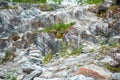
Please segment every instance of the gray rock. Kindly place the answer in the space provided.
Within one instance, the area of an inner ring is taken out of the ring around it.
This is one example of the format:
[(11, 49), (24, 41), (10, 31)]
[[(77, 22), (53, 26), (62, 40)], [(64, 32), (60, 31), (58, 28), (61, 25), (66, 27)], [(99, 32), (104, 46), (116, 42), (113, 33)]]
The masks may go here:
[(107, 63), (112, 66), (115, 66), (119, 64), (119, 63), (109, 56), (107, 56), (102, 60), (100, 60), (102, 61), (100, 62)]
[(33, 57), (30, 59), (31, 64), (32, 63), (34, 63), (38, 65), (42, 64), (42, 59)]
[(104, 5), (106, 5), (108, 7), (113, 4), (113, 0), (104, 0)]
[(23, 71), (24, 72), (28, 73), (28, 74), (35, 70), (35, 69), (32, 65), (26, 64), (22, 65), (21, 67)]
[(120, 42), (120, 36), (115, 36), (111, 38), (110, 37), (109, 44), (113, 44), (114, 43), (119, 44)]
[(0, 9), (8, 8), (8, 2), (4, 1), (0, 1), (0, 7), (3, 7)]
[(120, 51), (117, 52), (119, 53), (115, 53), (115, 55), (114, 59), (120, 63)]
[(49, 78), (49, 79), (36, 77), (36, 78), (33, 79), (36, 80), (66, 80), (68, 79), (58, 78)]
[(39, 75), (43, 72), (42, 71), (36, 70), (32, 72), (24, 77), (22, 80), (32, 80), (36, 77), (41, 76)]
[(114, 73), (110, 79), (111, 80), (120, 80), (120, 73)]
[(27, 3), (23, 4), (20, 6), (24, 9), (30, 9), (31, 8), (31, 4)]
[(93, 80), (95, 79), (88, 77), (83, 76), (85, 75), (77, 75), (71, 78), (65, 80)]
[(40, 77), (45, 78), (49, 78), (53, 77), (53, 72), (48, 71), (44, 71), (40, 76)]
[(65, 71), (62, 71), (58, 72), (54, 75), (55, 77), (64, 78), (66, 77), (68, 73)]
[(111, 66), (116, 66), (120, 64), (117, 62), (117, 61), (113, 60), (107, 63)]

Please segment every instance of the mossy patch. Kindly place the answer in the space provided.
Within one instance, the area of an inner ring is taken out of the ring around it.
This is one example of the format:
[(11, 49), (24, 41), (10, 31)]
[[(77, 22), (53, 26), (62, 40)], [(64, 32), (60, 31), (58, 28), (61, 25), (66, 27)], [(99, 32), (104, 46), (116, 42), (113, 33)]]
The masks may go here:
[(40, 9), (43, 11), (53, 11), (54, 10), (54, 6), (49, 5), (45, 4), (41, 5), (40, 4)]
[(51, 53), (47, 55), (46, 55), (43, 60), (44, 65), (45, 64), (49, 63), (52, 59), (53, 58), (53, 54)]
[[(59, 56), (63, 58), (67, 58), (71, 56), (76, 55), (78, 56), (82, 53), (83, 49), (82, 50), (83, 46), (79, 46), (81, 47), (78, 47), (72, 50), (72, 48), (70, 53), (69, 51), (68, 53), (67, 48), (64, 48), (59, 55)], [(68, 47), (68, 49), (69, 49), (69, 48)]]
[(96, 13), (97, 16), (102, 18), (106, 16), (107, 10), (105, 11), (101, 11)]
[(103, 2), (103, 0), (87, 0), (86, 3), (91, 4), (102, 4)]
[(72, 22), (67, 24), (63, 23), (56, 23), (51, 26), (50, 26), (43, 30), (46, 32), (53, 32), (53, 33), (58, 31), (59, 32), (61, 33), (66, 32), (68, 31), (68, 27), (69, 28), (75, 24), (75, 22)]
[(67, 24), (63, 23), (56, 23), (51, 26), (49, 26), (42, 30), (34, 30), (33, 33), (39, 33), (43, 32), (53, 34), (56, 38), (60, 39), (64, 37), (64, 34), (68, 32), (69, 28), (73, 26), (75, 23), (76, 22), (72, 22)]
[(111, 66), (107, 63), (105, 63), (104, 66), (109, 70), (112, 72), (120, 72), (120, 66)]
[(16, 41), (21, 38), (17, 35), (16, 36), (12, 36), (12, 40)]
[(120, 7), (120, 5), (112, 5), (114, 6), (110, 6), (109, 9), (110, 10), (114, 12), (114, 13), (117, 12)]
[(82, 45), (79, 47), (74, 49), (71, 53), (71, 54), (68, 55), (80, 55), (82, 53), (83, 49), (82, 50), (83, 46)]
[(96, 50), (92, 49), (88, 52), (91, 53), (92, 53)]
[(11, 50), (7, 50), (5, 54), (5, 56), (6, 57), (2, 58), (2, 63), (9, 62), (7, 61), (12, 61), (16, 56), (15, 52), (14, 52)]

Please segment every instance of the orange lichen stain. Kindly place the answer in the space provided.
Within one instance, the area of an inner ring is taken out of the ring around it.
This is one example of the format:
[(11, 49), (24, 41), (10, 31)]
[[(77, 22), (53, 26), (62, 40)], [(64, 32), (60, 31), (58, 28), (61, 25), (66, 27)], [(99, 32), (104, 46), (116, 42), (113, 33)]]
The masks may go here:
[(110, 76), (108, 76), (102, 75), (95, 71), (87, 68), (80, 68), (77, 72), (77, 74), (81, 74), (86, 76), (89, 77), (97, 78), (97, 80), (109, 80)]

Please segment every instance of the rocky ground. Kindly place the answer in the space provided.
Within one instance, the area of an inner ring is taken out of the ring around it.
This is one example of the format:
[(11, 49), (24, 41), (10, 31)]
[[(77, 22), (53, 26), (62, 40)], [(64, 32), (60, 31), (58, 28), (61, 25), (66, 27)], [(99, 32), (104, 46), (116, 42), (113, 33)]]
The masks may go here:
[[(16, 7), (10, 7), (9, 9), (5, 9), (7, 4), (9, 6), (10, 4), (5, 3), (5, 5), (2, 5), (0, 11), (0, 80), (120, 80), (120, 24), (119, 7), (113, 7), (112, 7), (104, 14), (96, 14), (98, 10), (96, 10), (92, 7), (95, 5), (73, 6), (66, 6), (52, 5), (53, 9), (46, 8), (42, 7), (41, 9), (40, 5), (34, 4), (35, 5), (27, 4), (19, 4), (15, 3), (14, 6)], [(70, 26), (70, 28), (66, 31), (62, 32), (62, 37), (57, 35), (61, 32), (61, 27), (58, 31), (54, 29), (50, 32), (41, 31), (47, 28), (56, 23), (65, 23), (69, 24), (71, 22), (75, 22), (75, 24)], [(113, 8), (116, 9), (114, 13)]]

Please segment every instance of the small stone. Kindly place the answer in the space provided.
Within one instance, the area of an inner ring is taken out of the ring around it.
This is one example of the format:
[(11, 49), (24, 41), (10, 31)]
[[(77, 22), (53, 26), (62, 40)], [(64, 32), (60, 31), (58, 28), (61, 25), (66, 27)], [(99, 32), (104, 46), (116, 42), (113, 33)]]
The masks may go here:
[(88, 77), (83, 76), (85, 75), (77, 75), (73, 77), (68, 79), (69, 80), (93, 80), (95, 79)]
[(39, 75), (43, 72), (42, 71), (36, 70), (31, 73), (25, 76), (22, 80), (32, 80), (36, 77), (41, 76)]
[(57, 77), (64, 78), (66, 77), (68, 73), (65, 71), (60, 71), (62, 72), (58, 72), (53, 76)]
[(40, 77), (49, 78), (51, 78), (53, 75), (53, 73), (49, 71), (46, 71), (42, 73)]
[(111, 66), (116, 66), (120, 64), (116, 61), (114, 60), (107, 63)]
[(111, 80), (120, 80), (120, 73), (114, 73), (110, 79)]
[(22, 65), (22, 69), (24, 73), (25, 72), (29, 74), (30, 73), (36, 69), (31, 65), (27, 64), (24, 65)]

